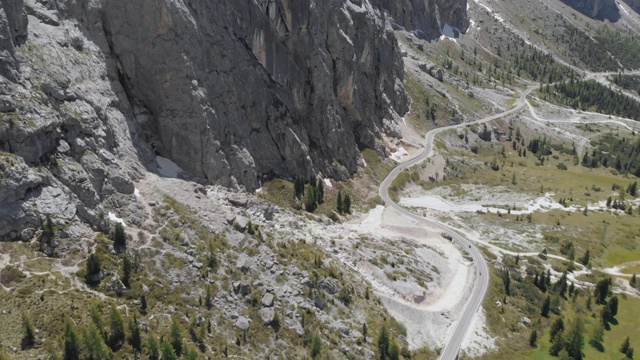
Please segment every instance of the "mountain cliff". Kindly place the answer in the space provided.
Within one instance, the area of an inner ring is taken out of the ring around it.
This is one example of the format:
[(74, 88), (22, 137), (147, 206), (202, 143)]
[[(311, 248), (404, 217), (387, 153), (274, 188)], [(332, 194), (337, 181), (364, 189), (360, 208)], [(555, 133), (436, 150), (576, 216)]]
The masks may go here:
[(0, 237), (28, 238), (48, 214), (64, 223), (78, 217), (99, 228), (105, 222), (101, 204), (118, 205), (117, 197), (134, 193), (133, 182), (155, 167), (155, 154), (170, 158), (194, 177), (205, 182), (256, 189), (263, 175), (347, 178), (357, 170), (361, 148), (368, 147), (384, 153), (381, 135), (400, 136), (395, 120), (408, 111), (408, 100), (403, 87), (403, 62), (391, 25), (398, 22), (438, 33), (442, 22), (464, 30), (468, 24), (465, 1), (394, 2), (383, 0), (317, 1), (264, 0), (246, 1), (164, 0), (117, 1), (17, 0), (0, 4), (0, 149), (2, 155), (0, 183)]
[(134, 194), (133, 182), (155, 167), (155, 154), (170, 158), (184, 169), (205, 182), (256, 189), (263, 174), (311, 177), (319, 173), (342, 180), (358, 169), (359, 148), (368, 147), (384, 152), (380, 134), (399, 135), (394, 119), (407, 111), (408, 101), (402, 84), (403, 64), (390, 21), (381, 5), (362, 0), (317, 2), (280, 0), (238, 1), (147, 0), (129, 1), (17, 0), (0, 4), (0, 199), (0, 237), (29, 239), (48, 214), (63, 224), (77, 218), (98, 228), (105, 225), (102, 205), (119, 206), (119, 197)]
[(111, 54), (118, 65), (119, 75), (132, 103), (140, 108), (139, 122), (149, 135), (158, 152), (170, 158), (195, 175), (223, 185), (231, 185), (236, 181), (250, 189), (258, 187), (258, 176), (271, 172), (281, 176), (300, 175), (309, 178), (318, 173), (337, 178), (346, 178), (357, 169), (358, 146), (383, 149), (376, 139), (382, 131), (393, 132), (393, 118), (407, 111), (407, 100), (402, 86), (403, 68), (397, 44), (389, 23), (368, 1), (307, 1), (269, 0), (242, 2), (233, 1), (166, 1), (109, 2), (103, 9), (102, 23)]
[(617, 22), (620, 18), (620, 12), (618, 6), (614, 0), (560, 0), (565, 4), (579, 11), (585, 15), (598, 20), (608, 20), (612, 22)]
[(467, 12), (467, 0), (462, 0), (377, 0), (383, 8), (387, 10), (397, 24), (409, 31), (413, 31), (419, 36), (423, 38), (430, 39), (436, 38), (442, 35), (442, 29), (446, 24), (464, 33), (468, 29), (470, 21)]

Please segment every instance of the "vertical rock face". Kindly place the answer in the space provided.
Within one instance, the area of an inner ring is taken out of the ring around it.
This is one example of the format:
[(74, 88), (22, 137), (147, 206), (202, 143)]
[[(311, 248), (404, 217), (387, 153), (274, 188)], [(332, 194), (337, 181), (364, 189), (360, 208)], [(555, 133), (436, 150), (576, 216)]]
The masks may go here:
[(599, 20), (607, 20), (614, 22), (620, 19), (620, 12), (615, 0), (561, 0), (562, 2), (587, 16)]
[(22, 0), (15, 0), (11, 1), (3, 1), (0, 5), (0, 75), (1, 75), (13, 81), (17, 80), (18, 76), (17, 72), (19, 66), (15, 57), (15, 47), (25, 43), (27, 36), (27, 26), (28, 22), (27, 17)]
[(406, 112), (408, 101), (402, 85), (404, 66), (386, 11), (371, 0), (135, 0), (12, 0), (0, 2), (0, 239), (29, 238), (48, 215), (57, 223), (84, 222), (98, 228), (105, 226), (103, 206), (120, 207), (130, 203), (134, 189), (132, 181), (143, 174), (142, 164), (154, 168), (152, 147), (194, 175), (222, 185), (243, 185), (248, 189), (257, 188), (259, 176), (269, 172), (282, 176), (312, 176), (322, 172), (325, 177), (346, 178), (357, 169), (360, 146), (383, 150), (380, 134), (398, 135), (394, 118)]
[(393, 18), (396, 23), (409, 31), (414, 31), (420, 36), (429, 39), (437, 38), (442, 35), (442, 29), (446, 23), (462, 32), (466, 32), (469, 26), (469, 19), (467, 13), (467, 0), (376, 0)]
[(403, 65), (394, 36), (380, 10), (366, 1), (261, 0), (257, 1), (140, 0), (107, 2), (104, 9), (104, 27), (113, 55), (119, 62), (125, 86), (132, 99), (148, 110), (145, 126), (150, 134), (158, 134), (154, 144), (160, 152), (194, 174), (227, 185), (235, 181), (249, 188), (258, 187), (257, 176), (269, 172), (284, 176), (311, 176), (319, 172), (338, 178), (345, 178), (357, 169), (358, 145), (376, 148), (378, 135), (395, 113), (405, 113), (408, 103), (402, 87)]

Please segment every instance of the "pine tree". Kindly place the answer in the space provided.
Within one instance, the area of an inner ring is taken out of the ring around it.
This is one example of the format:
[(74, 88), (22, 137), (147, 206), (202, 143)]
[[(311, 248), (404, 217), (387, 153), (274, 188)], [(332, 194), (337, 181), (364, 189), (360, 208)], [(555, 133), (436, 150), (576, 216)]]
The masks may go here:
[[(602, 348), (602, 344), (604, 339), (604, 328), (601, 322), (594, 330), (593, 334), (590, 341), (590, 344), (595, 347), (599, 349)], [(599, 350), (602, 351), (604, 350)]]
[(583, 256), (581, 260), (581, 263), (585, 266), (587, 266), (589, 264), (590, 258), (590, 253), (588, 249)]
[(547, 317), (549, 316), (550, 304), (550, 298), (548, 295), (543, 303), (541, 310), (541, 314), (543, 317)]
[(126, 249), (126, 236), (123, 225), (119, 222), (117, 222), (114, 229), (111, 237), (114, 242), (114, 249), (118, 252), (123, 250)]
[(549, 349), (550, 354), (556, 356), (563, 350), (564, 346), (563, 331), (559, 331), (552, 340), (552, 344), (550, 350)]
[(80, 343), (75, 327), (69, 318), (65, 319), (64, 331), (63, 360), (79, 360), (80, 358), (81, 350)]
[(130, 287), (130, 282), (131, 274), (133, 269), (133, 265), (131, 260), (129, 256), (125, 254), (123, 258), (123, 274), (122, 281), (124, 286), (129, 289)]
[(531, 333), (529, 340), (529, 343), (531, 347), (537, 347), (537, 331), (534, 329)]
[(363, 338), (365, 343), (367, 342), (367, 338), (368, 330), (366, 322), (364, 322), (362, 326), (362, 328)]
[(98, 254), (92, 253), (89, 257), (87, 262), (86, 269), (87, 270), (86, 277), (86, 283), (92, 286), (96, 285), (99, 281), (99, 275), (101, 271), (101, 260)]
[(569, 329), (565, 338), (565, 348), (572, 359), (577, 360), (582, 360), (583, 358), (582, 349), (584, 345), (583, 329), (584, 327), (583, 320), (579, 317), (574, 323), (570, 329)]
[(122, 318), (120, 314), (117, 309), (113, 307), (110, 314), (110, 326), (109, 347), (114, 351), (120, 348), (124, 344), (125, 336), (124, 323)]
[(629, 185), (627, 189), (627, 194), (628, 192), (631, 196), (636, 197), (637, 195), (637, 189), (638, 185), (637, 181), (635, 181)]
[(503, 280), (505, 292), (506, 295), (509, 296), (511, 295), (510, 290), (510, 275), (508, 270), (505, 270), (503, 273)]
[[(171, 326), (170, 333), (170, 339), (171, 343), (170, 344), (178, 357), (182, 354), (183, 346), (183, 339), (182, 332), (181, 328), (176, 319), (174, 319)], [(164, 360), (164, 356), (163, 359)]]
[(631, 347), (629, 347), (625, 353), (626, 357), (629, 359), (633, 359), (634, 351), (635, 350)]
[(193, 346), (188, 346), (190, 347), (187, 347), (184, 358), (186, 360), (197, 360), (199, 359), (199, 355), (197, 351)]
[(316, 195), (314, 189), (311, 185), (307, 185), (304, 197), (304, 200), (305, 210), (309, 212), (314, 212), (317, 207), (317, 202)]
[(389, 360), (399, 360), (400, 355), (399, 348), (396, 342), (394, 340), (390, 345), (388, 354), (389, 356)]
[(552, 341), (558, 333), (564, 331), (564, 323), (562, 319), (563, 318), (559, 318), (555, 320), (550, 329), (549, 335), (550, 339), (550, 341)]
[(134, 349), (138, 355), (142, 350), (142, 341), (138, 324), (136, 316), (129, 320), (129, 332), (130, 334), (129, 339), (129, 343)]
[(387, 330), (386, 325), (383, 324), (383, 326), (380, 331), (378, 338), (377, 344), (378, 348), (379, 356), (381, 360), (386, 360), (388, 354), (390, 343), (389, 335)]
[(554, 285), (554, 291), (555, 291), (563, 297), (565, 297), (566, 292), (567, 288), (567, 272), (565, 271), (561, 277)]
[(620, 347), (619, 350), (621, 353), (626, 354), (626, 353), (630, 347), (630, 339), (631, 338), (627, 337), (626, 338)]
[(604, 304), (609, 290), (609, 280), (607, 279), (603, 279), (598, 282), (594, 290), (594, 296), (596, 299), (596, 303), (599, 304)]
[(96, 359), (104, 360), (112, 358), (112, 354), (109, 348), (105, 343), (100, 331), (98, 329), (95, 324), (91, 324), (88, 331), (85, 335), (85, 347), (87, 351), (89, 359)]
[(346, 194), (344, 198), (344, 203), (343, 205), (344, 209), (343, 209), (345, 213), (350, 214), (351, 212), (350, 208), (351, 206), (351, 202), (349, 194)]
[(106, 335), (107, 335), (104, 324), (103, 325), (103, 320), (101, 312), (101, 304), (96, 302), (97, 303), (94, 303), (91, 309), (91, 313), (90, 314), (92, 322), (100, 332), (101, 336), (103, 340), (106, 340)]
[(609, 301), (607, 305), (609, 307), (611, 315), (612, 318), (616, 316), (618, 311), (618, 300), (617, 296), (613, 296)]
[(150, 335), (147, 340), (147, 347), (149, 355), (149, 359), (152, 360), (158, 360), (160, 357), (160, 345), (155, 335)]
[(146, 314), (147, 310), (147, 303), (146, 298), (144, 294), (142, 294), (141, 297), (140, 302), (141, 310), (142, 314)]
[(179, 354), (178, 356), (175, 350), (172, 346), (171, 343), (165, 341), (161, 343), (162, 360), (178, 360)]
[(311, 344), (311, 355), (312, 359), (316, 359), (320, 354), (321, 350), (321, 340), (319, 336), (314, 334), (312, 337)]
[(343, 212), (343, 203), (341, 191), (339, 191), (337, 198), (337, 207), (338, 213), (342, 214)]
[(601, 311), (601, 320), (603, 324), (607, 324), (611, 319), (611, 310), (609, 306), (604, 306)]
[(36, 337), (35, 336), (35, 329), (31, 318), (26, 312), (22, 314), (22, 322), (24, 333), (22, 340), (22, 349), (27, 349), (33, 347), (35, 344)]
[(630, 285), (631, 287), (636, 288), (637, 284), (636, 276), (635, 272), (631, 278), (630, 283)]

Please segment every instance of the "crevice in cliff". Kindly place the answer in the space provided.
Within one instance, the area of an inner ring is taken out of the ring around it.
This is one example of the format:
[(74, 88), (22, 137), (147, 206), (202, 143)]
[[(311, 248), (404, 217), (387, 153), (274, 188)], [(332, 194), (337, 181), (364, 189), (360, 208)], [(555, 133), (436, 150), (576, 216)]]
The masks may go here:
[[(129, 132), (133, 141), (133, 145), (137, 152), (138, 158), (143, 165), (148, 166), (147, 161), (154, 160), (142, 155), (151, 153), (157, 154), (163, 150), (163, 145), (154, 134), (158, 134), (158, 126), (156, 118), (148, 107), (140, 100), (135, 96), (132, 86), (123, 70), (122, 62), (115, 49), (109, 20), (103, 12), (101, 28), (109, 50), (109, 54), (104, 54), (106, 62), (113, 61), (115, 65), (115, 74), (110, 72), (108, 75), (112, 81), (117, 82), (120, 86), (130, 108), (126, 108), (120, 107), (120, 111), (131, 121), (127, 121)], [(148, 120), (136, 123), (140, 114), (148, 114)], [(138, 133), (144, 135), (144, 140), (136, 135)], [(119, 92), (114, 90), (115, 95), (120, 97)], [(131, 128), (136, 127), (137, 132)], [(144, 141), (144, 144), (139, 142)]]

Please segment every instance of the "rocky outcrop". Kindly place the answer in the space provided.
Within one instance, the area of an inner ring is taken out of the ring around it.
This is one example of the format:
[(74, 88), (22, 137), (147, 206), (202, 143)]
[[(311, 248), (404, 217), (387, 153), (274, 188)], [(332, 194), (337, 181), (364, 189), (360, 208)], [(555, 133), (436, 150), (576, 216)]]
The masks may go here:
[(414, 31), (418, 36), (428, 39), (433, 39), (441, 36), (443, 27), (447, 24), (452, 27), (463, 33), (469, 28), (469, 18), (467, 14), (467, 0), (377, 0), (380, 4), (393, 18), (395, 23), (408, 31)]
[(117, 60), (123, 81), (132, 101), (148, 111), (139, 117), (159, 152), (168, 157), (193, 174), (224, 185), (242, 184), (251, 189), (258, 187), (258, 176), (271, 172), (281, 176), (303, 176), (308, 178), (320, 172), (335, 178), (346, 178), (357, 169), (358, 145), (381, 149), (378, 137), (395, 114), (407, 111), (406, 97), (402, 88), (403, 67), (397, 44), (388, 22), (368, 1), (309, 1), (267, 0), (244, 2), (232, 1), (212, 2), (208, 1), (144, 0), (126, 3), (107, 2), (104, 9), (104, 28), (112, 54)]
[(19, 65), (15, 56), (15, 47), (21, 45), (26, 41), (27, 35), (27, 27), (28, 21), (23, 2), (23, 0), (15, 0), (13, 1), (3, 1), (0, 5), (0, 75), (12, 81), (18, 80), (18, 75)]
[(45, 216), (59, 217), (55, 206), (69, 210), (57, 222), (83, 220), (95, 227), (104, 226), (102, 205), (114, 197), (130, 196), (134, 192), (133, 181), (144, 173), (143, 165), (153, 171), (155, 152), (170, 158), (194, 177), (227, 186), (242, 185), (248, 189), (257, 188), (262, 174), (311, 177), (318, 174), (343, 180), (357, 170), (362, 146), (384, 151), (381, 134), (397, 135), (395, 118), (407, 111), (408, 100), (402, 85), (404, 67), (389, 19), (380, 5), (369, 0), (292, 1), (288, 0), (227, 1), (181, 0), (144, 0), (127, 2), (18, 0), (1, 2), (0, 11), (0, 149), (19, 166), (6, 166), (2, 176), (17, 176), (8, 188), (16, 190), (0, 202), (0, 214), (12, 214), (0, 231), (0, 238), (18, 236), (24, 228), (38, 228)]
[[(108, 229), (102, 204), (123, 196), (133, 197), (133, 180), (141, 176), (143, 168), (140, 163), (151, 159), (151, 153), (137, 137), (131, 109), (125, 93), (117, 80), (116, 63), (105, 58), (106, 40), (101, 45), (75, 18), (61, 19), (55, 6), (48, 7), (34, 0), (2, 2), (0, 9), (0, 109), (0, 240), (9, 239), (29, 240), (46, 217), (51, 217), (55, 224), (86, 223), (96, 230)], [(70, 4), (58, 2), (62, 9)], [(83, 10), (90, 11), (91, 5)]]
[(615, 0), (561, 0), (562, 2), (587, 16), (599, 20), (607, 20), (614, 22), (620, 19), (620, 12)]

